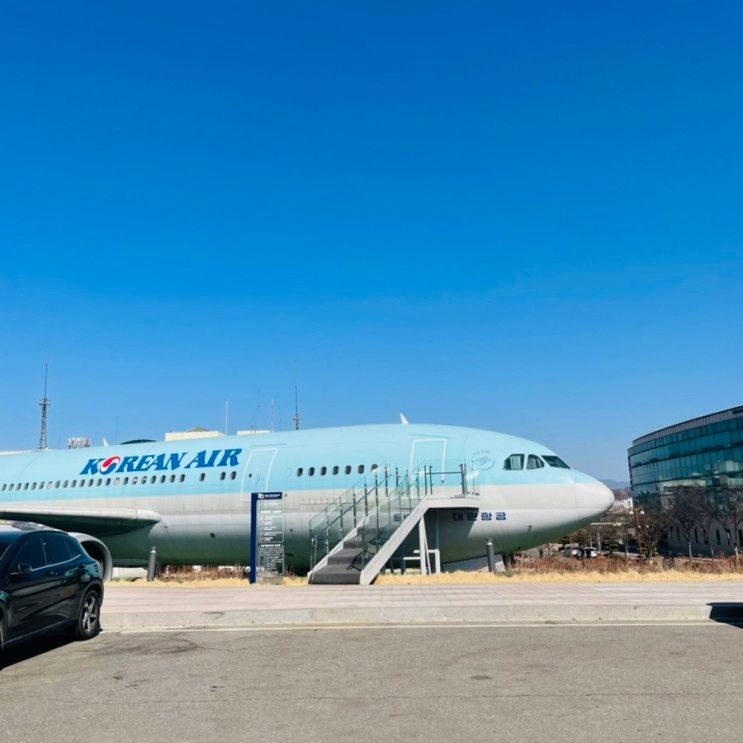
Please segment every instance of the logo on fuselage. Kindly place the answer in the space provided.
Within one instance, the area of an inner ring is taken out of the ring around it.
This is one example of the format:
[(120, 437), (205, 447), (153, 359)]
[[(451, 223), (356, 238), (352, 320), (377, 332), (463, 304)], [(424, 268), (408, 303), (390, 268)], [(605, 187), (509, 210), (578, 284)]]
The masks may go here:
[(471, 459), (471, 464), (473, 469), (482, 471), (492, 469), (495, 464), (495, 460), (488, 450), (481, 450), (474, 453)]
[(194, 455), (184, 452), (124, 456), (114, 455), (103, 458), (93, 458), (89, 460), (81, 471), (80, 475), (106, 475), (114, 473), (156, 471), (173, 471), (181, 469), (223, 467), (237, 467), (242, 449), (219, 449), (211, 451), (203, 450), (198, 452)]

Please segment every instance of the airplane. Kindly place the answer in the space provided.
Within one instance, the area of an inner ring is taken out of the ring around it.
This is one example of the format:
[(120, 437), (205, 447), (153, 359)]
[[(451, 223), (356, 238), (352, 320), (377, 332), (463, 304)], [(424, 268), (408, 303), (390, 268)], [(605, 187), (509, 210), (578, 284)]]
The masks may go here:
[(469, 492), (467, 516), (454, 500), (452, 507), (438, 510), (425, 526), (445, 568), (484, 557), (486, 540), (492, 539), (499, 553), (511, 553), (555, 540), (598, 519), (615, 502), (612, 492), (597, 480), (568, 466), (554, 451), (528, 439), (473, 428), (405, 423), (351, 426), (172, 441), (147, 441), (69, 450), (41, 450), (0, 456), (0, 519), (34, 522), (73, 533), (101, 564), (108, 579), (113, 567), (145, 567), (153, 546), (160, 564), (243, 565), (250, 563), (251, 493), (271, 491), (283, 493), (285, 567), (300, 575), (312, 568), (310, 521), (352, 487), (363, 487), (382, 475), (411, 478), (424, 470), (442, 491), (455, 492), (452, 478), (438, 473), (459, 471), (467, 481), (459, 488)]

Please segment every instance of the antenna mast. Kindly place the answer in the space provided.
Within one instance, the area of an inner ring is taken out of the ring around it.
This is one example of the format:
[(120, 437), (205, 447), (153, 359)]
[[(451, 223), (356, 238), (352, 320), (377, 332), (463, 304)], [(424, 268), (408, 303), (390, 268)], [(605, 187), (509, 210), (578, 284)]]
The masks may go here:
[(48, 409), (51, 404), (47, 396), (48, 378), (48, 362), (45, 365), (45, 373), (44, 394), (42, 399), (39, 404), (41, 408), (41, 422), (39, 446), (40, 450), (47, 450), (47, 435)]
[(295, 413), (293, 417), (295, 424), (295, 430), (300, 430), (300, 425), (301, 417), (298, 410), (298, 392), (296, 384), (295, 387)]

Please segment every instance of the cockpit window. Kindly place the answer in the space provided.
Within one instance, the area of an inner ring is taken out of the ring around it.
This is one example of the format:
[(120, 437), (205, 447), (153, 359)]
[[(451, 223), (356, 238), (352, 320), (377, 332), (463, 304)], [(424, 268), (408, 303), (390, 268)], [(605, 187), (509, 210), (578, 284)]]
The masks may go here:
[(504, 470), (522, 470), (524, 465), (524, 454), (512, 454), (505, 460), (504, 465)]
[(536, 469), (544, 467), (544, 462), (538, 456), (534, 455), (529, 455), (527, 461), (527, 469), (531, 470), (532, 469)]
[(552, 455), (543, 455), (542, 458), (552, 467), (570, 469), (569, 465), (566, 464), (563, 460), (556, 456)]

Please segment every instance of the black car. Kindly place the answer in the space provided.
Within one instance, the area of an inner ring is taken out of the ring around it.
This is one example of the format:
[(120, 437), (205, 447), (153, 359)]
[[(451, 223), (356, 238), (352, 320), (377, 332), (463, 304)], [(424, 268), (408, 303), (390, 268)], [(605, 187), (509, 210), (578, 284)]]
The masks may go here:
[(103, 586), (101, 568), (98, 562), (89, 556), (75, 538), (60, 531), (14, 523), (0, 522), (0, 649), (59, 627), (67, 627), (71, 635), (79, 639), (89, 639), (99, 632), (100, 608), (103, 597)]

